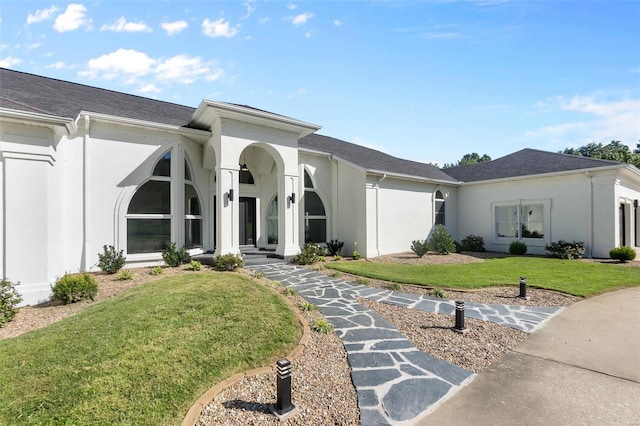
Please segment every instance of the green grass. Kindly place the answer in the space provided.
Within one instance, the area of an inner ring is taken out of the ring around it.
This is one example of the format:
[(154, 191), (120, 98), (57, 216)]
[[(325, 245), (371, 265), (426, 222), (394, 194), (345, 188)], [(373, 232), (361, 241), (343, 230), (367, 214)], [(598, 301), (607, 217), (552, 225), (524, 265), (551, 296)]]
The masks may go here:
[(46, 327), (15, 338), (0, 340), (0, 424), (147, 425), (180, 424), (191, 404), (211, 386), (237, 372), (271, 363), (292, 349), (301, 335), (294, 315), (282, 299), (265, 288), (237, 274), (220, 274), (184, 275), (166, 278), (137, 287), (86, 309), (75, 315)]
[(611, 290), (640, 285), (640, 268), (590, 262), (584, 262), (532, 257), (507, 257), (488, 259), (481, 263), (433, 265), (411, 265), (369, 262), (330, 263), (326, 267), (344, 272), (381, 280), (455, 289), (473, 289), (494, 286), (518, 285), (520, 276), (525, 276), (530, 286), (558, 291), (577, 296), (585, 297)]

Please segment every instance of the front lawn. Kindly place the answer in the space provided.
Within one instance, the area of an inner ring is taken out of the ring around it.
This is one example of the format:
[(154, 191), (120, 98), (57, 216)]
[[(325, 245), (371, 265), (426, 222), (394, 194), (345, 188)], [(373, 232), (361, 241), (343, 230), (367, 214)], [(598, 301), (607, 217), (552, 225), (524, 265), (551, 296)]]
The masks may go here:
[(225, 273), (204, 273), (175, 276), (142, 285), (84, 310), (74, 316), (15, 338), (0, 340), (0, 424), (41, 424), (142, 425), (179, 424), (193, 402), (212, 385), (240, 371), (270, 364), (293, 349), (301, 334), (300, 327), (285, 301), (265, 288), (240, 275)]
[(480, 263), (430, 265), (415, 265), (361, 261), (355, 262), (326, 262), (325, 267), (348, 273), (386, 281), (456, 289), (473, 289), (496, 286), (518, 285), (520, 276), (526, 277), (528, 285), (540, 288), (554, 290), (577, 296), (585, 297), (611, 290), (640, 285), (640, 268), (593, 262), (572, 261), (537, 257), (505, 257), (488, 259)]

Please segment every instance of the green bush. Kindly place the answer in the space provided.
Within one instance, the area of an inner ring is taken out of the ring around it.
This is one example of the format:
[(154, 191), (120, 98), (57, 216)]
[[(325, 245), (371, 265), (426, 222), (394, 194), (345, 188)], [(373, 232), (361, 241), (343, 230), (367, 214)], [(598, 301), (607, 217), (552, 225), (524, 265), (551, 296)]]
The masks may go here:
[(429, 249), (438, 253), (445, 255), (456, 251), (455, 241), (451, 235), (443, 225), (438, 225), (433, 231), (428, 241)]
[(514, 255), (522, 255), (526, 254), (527, 250), (527, 247), (525, 243), (520, 241), (514, 241), (510, 244), (509, 248), (509, 252)]
[(195, 271), (200, 271), (202, 267), (202, 265), (200, 261), (195, 260), (191, 260), (188, 266), (187, 267), (188, 270)]
[(15, 308), (23, 299), (14, 287), (20, 283), (14, 284), (7, 280), (2, 280), (0, 283), (0, 328), (13, 319), (17, 312)]
[(319, 309), (320, 308), (316, 305), (306, 301), (303, 301), (298, 305), (301, 311), (305, 312), (318, 311)]
[(293, 296), (297, 294), (296, 290), (289, 288), (285, 288), (282, 290), (282, 294), (286, 296)]
[(356, 283), (362, 285), (368, 285), (369, 282), (367, 278), (363, 277), (359, 277), (356, 279)]
[(572, 260), (581, 258), (585, 252), (584, 242), (568, 242), (564, 240), (560, 240), (557, 242), (553, 242), (549, 245), (545, 245), (545, 250), (553, 257)]
[(113, 274), (119, 271), (124, 265), (126, 260), (123, 254), (123, 249), (117, 252), (114, 246), (108, 245), (103, 245), (103, 253), (99, 253), (98, 256), (99, 259), (98, 266), (102, 271), (108, 274)]
[(317, 319), (310, 324), (310, 328), (314, 331), (323, 334), (328, 334), (332, 333), (334, 329), (332, 325), (326, 319), (322, 318), (323, 319)]
[(344, 242), (336, 240), (332, 240), (326, 243), (328, 248), (327, 249), (330, 255), (333, 256), (339, 256), (341, 253), (342, 249), (344, 245)]
[(622, 247), (615, 248), (610, 251), (609, 254), (612, 259), (616, 259), (623, 263), (627, 261), (635, 259), (636, 253), (634, 249), (630, 247), (626, 246), (620, 246)]
[(87, 298), (93, 300), (98, 291), (98, 285), (92, 275), (88, 273), (77, 273), (73, 274), (66, 274), (58, 280), (52, 288), (52, 291), (55, 298), (66, 304), (78, 302)]
[(216, 270), (221, 271), (233, 271), (244, 266), (244, 261), (240, 256), (229, 253), (228, 254), (217, 256), (214, 260)]
[(361, 259), (361, 255), (358, 251), (354, 251), (352, 254), (352, 259), (357, 260)]
[(324, 255), (324, 249), (320, 247), (314, 243), (306, 243), (300, 253), (292, 258), (292, 262), (301, 265), (307, 265), (312, 264), (316, 262), (320, 259), (320, 256)]
[(156, 266), (151, 269), (150, 273), (155, 276), (163, 273), (163, 270), (161, 266)]
[(462, 251), (480, 252), (484, 252), (485, 250), (483, 236), (469, 235), (460, 241)]
[(162, 252), (162, 257), (164, 261), (168, 266), (173, 267), (177, 267), (181, 265), (187, 261), (190, 256), (184, 245), (179, 249), (176, 248), (176, 243), (174, 242), (167, 248)]
[(387, 287), (390, 290), (394, 291), (398, 291), (402, 290), (402, 288), (401, 284), (397, 283), (389, 283)]
[(438, 288), (434, 289), (430, 292), (430, 294), (431, 296), (437, 298), (446, 299), (448, 296), (447, 292), (444, 289)]
[(414, 240), (411, 245), (411, 249), (414, 254), (421, 258), (422, 257), (429, 251), (429, 244), (427, 240), (425, 240), (422, 242), (419, 240)]
[(125, 269), (120, 272), (116, 278), (121, 281), (130, 280), (134, 279), (134, 275), (132, 271)]

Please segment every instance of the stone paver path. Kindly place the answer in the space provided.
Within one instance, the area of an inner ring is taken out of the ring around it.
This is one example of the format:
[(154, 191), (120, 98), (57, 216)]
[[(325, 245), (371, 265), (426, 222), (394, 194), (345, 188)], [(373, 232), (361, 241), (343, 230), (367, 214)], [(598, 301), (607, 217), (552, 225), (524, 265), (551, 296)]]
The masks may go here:
[[(279, 263), (275, 264), (250, 266), (251, 270), (263, 272), (267, 278), (277, 281), (297, 291), (303, 298), (319, 307), (323, 315), (334, 325), (336, 333), (343, 341), (352, 371), (352, 378), (358, 397), (362, 425), (398, 425), (409, 424), (433, 409), (437, 404), (450, 396), (473, 379), (474, 373), (429, 355), (415, 348), (410, 341), (380, 315), (359, 304), (356, 300), (361, 297), (414, 309), (445, 314), (453, 314), (455, 307), (453, 302), (416, 295), (373, 288), (347, 282), (291, 264)], [(467, 316), (495, 322), (530, 332), (558, 312), (557, 308), (530, 308), (515, 306), (470, 304), (465, 304), (465, 312)]]

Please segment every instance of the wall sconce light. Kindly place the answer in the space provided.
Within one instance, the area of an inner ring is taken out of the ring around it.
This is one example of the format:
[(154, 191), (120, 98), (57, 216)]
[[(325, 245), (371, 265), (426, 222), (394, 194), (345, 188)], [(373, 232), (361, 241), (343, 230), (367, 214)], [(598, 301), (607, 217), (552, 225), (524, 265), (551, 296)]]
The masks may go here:
[(228, 199), (229, 201), (233, 201), (234, 199), (234, 189), (229, 189), (228, 195)]
[(293, 205), (296, 201), (295, 193), (292, 193), (288, 198), (288, 199)]
[(635, 200), (634, 201), (634, 207), (637, 208), (638, 208), (639, 200), (637, 199)]

